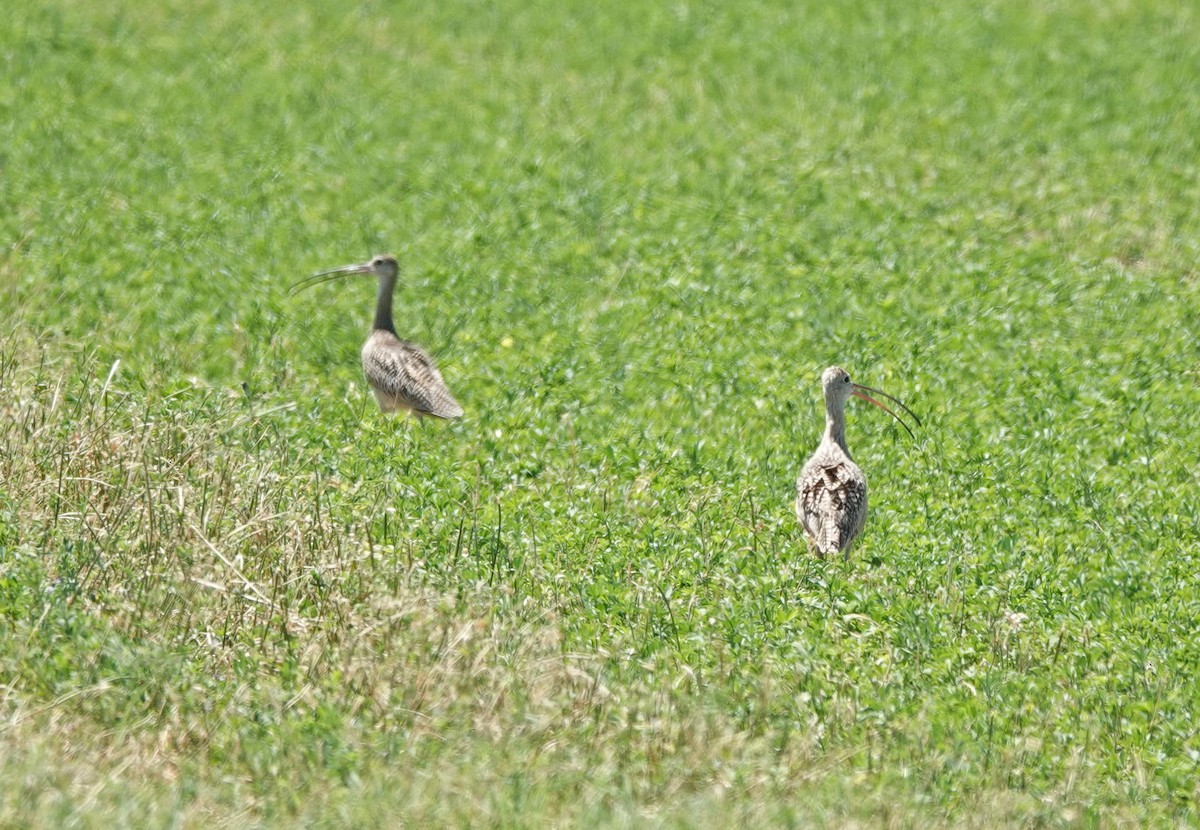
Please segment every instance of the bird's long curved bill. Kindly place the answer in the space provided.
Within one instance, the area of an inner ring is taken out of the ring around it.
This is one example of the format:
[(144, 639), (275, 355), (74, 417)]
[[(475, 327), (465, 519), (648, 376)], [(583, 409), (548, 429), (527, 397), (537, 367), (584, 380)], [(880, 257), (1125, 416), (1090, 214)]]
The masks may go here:
[(855, 383), (852, 386), (852, 394), (856, 397), (865, 400), (882, 409), (896, 419), (915, 441), (915, 435), (912, 430), (902, 418), (893, 410), (870, 395), (874, 394), (887, 399), (895, 404), (913, 418), (919, 427), (921, 423), (919, 417), (914, 413), (900, 400), (878, 389)]
[(287, 294), (292, 295), (303, 289), (322, 283), (347, 276), (368, 273), (370, 269), (369, 264), (359, 263), (322, 271), (305, 278), (292, 285)]

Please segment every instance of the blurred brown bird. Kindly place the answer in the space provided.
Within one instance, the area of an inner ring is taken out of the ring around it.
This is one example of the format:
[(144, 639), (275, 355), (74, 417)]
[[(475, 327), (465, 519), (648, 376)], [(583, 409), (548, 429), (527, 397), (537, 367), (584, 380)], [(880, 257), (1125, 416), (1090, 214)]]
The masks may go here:
[(894, 411), (873, 398), (871, 394), (879, 395), (897, 404), (920, 424), (920, 419), (899, 400), (879, 390), (852, 382), (848, 373), (842, 368), (834, 366), (825, 370), (822, 379), (826, 408), (826, 424), (823, 439), (815, 452), (804, 466), (797, 480), (796, 513), (817, 553), (822, 556), (840, 551), (846, 552), (863, 530), (867, 513), (867, 479), (861, 468), (851, 459), (845, 437), (845, 406), (851, 396), (859, 397), (881, 408), (890, 414), (913, 436), (912, 431)]
[(391, 255), (376, 255), (369, 262), (345, 266), (320, 272), (294, 285), (290, 293), (330, 280), (350, 275), (369, 274), (378, 277), (378, 290), (374, 321), (371, 332), (361, 351), (364, 373), (381, 409), (386, 412), (407, 411), (417, 415), (451, 419), (461, 417), (464, 411), (451, 393), (431, 357), (417, 345), (399, 338), (395, 330), (392, 312), (392, 301), (398, 274), (398, 261)]

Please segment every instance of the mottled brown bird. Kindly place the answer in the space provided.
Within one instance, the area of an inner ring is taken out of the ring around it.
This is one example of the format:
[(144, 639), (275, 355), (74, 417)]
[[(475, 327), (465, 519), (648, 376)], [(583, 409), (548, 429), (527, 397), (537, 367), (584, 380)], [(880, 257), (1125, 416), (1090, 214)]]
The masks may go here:
[(417, 345), (397, 337), (392, 314), (392, 301), (398, 274), (398, 261), (391, 255), (377, 255), (366, 263), (345, 266), (320, 272), (293, 285), (292, 292), (329, 280), (351, 275), (370, 274), (378, 278), (378, 290), (373, 328), (361, 351), (364, 373), (381, 409), (386, 412), (409, 411), (417, 415), (451, 419), (460, 417), (464, 411), (451, 393), (431, 357)]
[(853, 383), (845, 370), (835, 366), (824, 370), (822, 380), (826, 409), (826, 424), (823, 439), (815, 452), (804, 466), (797, 480), (796, 513), (817, 553), (823, 556), (841, 551), (846, 552), (863, 530), (867, 513), (867, 480), (862, 470), (851, 458), (845, 439), (845, 406), (851, 396), (859, 397), (881, 408), (890, 414), (913, 436), (912, 431), (894, 411), (873, 398), (871, 394), (879, 395), (895, 403), (920, 423), (920, 419), (899, 400), (879, 390)]

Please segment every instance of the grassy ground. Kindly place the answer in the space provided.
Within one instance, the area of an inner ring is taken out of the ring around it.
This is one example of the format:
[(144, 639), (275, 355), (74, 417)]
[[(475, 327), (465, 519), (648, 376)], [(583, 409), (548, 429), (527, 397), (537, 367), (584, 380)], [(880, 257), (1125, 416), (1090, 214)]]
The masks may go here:
[[(0, 825), (40, 827), (467, 826), (1129, 826), (1200, 822), (1200, 610), (1198, 174), (1200, 19), (1191, 2), (819, 3), (260, 3), (15, 1), (0, 32)], [(915, 443), (870, 407), (851, 407), (849, 443), (872, 480), (872, 517), (848, 562), (810, 557), (790, 509), (794, 477), (820, 434), (819, 371), (833, 362), (909, 402), (927, 421)], [(357, 367), (374, 292), (366, 279), (285, 295), (294, 279), (383, 250), (401, 257), (400, 330), (433, 351), (468, 414), (461, 422), (413, 427), (377, 414)]]

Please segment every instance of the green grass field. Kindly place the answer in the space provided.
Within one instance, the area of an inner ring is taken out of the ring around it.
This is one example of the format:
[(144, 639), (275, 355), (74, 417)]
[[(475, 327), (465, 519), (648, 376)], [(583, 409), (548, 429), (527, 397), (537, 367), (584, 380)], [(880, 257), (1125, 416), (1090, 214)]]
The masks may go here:
[[(523, 2), (410, 3), (14, 0), (0, 32), (0, 826), (22, 827), (771, 826), (820, 827), (1165, 826), (1200, 823), (1200, 277), (1200, 11), (1188, 0), (659, 3)], [(872, 516), (848, 561), (815, 559), (791, 510), (795, 477), (822, 431), (819, 373), (832, 362), (905, 400), (926, 422), (914, 441), (873, 407), (850, 405), (849, 444), (871, 480)], [(286, 294), (306, 274), (390, 250), (401, 259), (398, 328), (431, 351), (468, 414), (457, 423), (411, 423), (378, 414), (357, 362), (375, 294), (367, 278)]]

